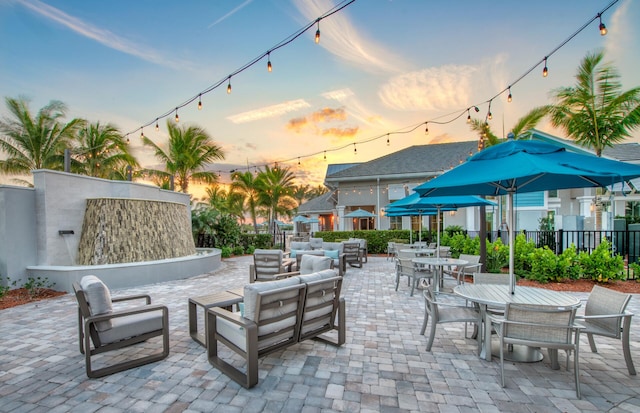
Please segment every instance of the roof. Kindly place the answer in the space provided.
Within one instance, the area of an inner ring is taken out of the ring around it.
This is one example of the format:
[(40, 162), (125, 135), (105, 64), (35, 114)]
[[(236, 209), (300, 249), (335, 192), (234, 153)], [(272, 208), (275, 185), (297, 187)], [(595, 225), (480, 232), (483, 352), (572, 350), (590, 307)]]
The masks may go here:
[(298, 215), (302, 214), (315, 213), (323, 213), (334, 210), (336, 206), (336, 201), (334, 195), (334, 191), (330, 191), (326, 193), (310, 200), (300, 205), (297, 212)]
[(412, 175), (424, 177), (438, 175), (463, 161), (469, 156), (477, 151), (477, 141), (465, 141), (448, 143), (412, 146), (365, 163), (358, 164), (326, 176), (326, 182), (338, 182), (344, 180), (387, 178), (385, 179), (407, 177)]
[(612, 147), (608, 147), (603, 150), (603, 156), (615, 159), (621, 161), (633, 163), (634, 162), (640, 162), (640, 144), (633, 142), (631, 143), (626, 143), (616, 144)]
[(329, 176), (342, 171), (344, 170), (360, 164), (361, 163), (350, 163), (346, 164), (329, 164), (327, 167), (326, 175), (324, 176)]

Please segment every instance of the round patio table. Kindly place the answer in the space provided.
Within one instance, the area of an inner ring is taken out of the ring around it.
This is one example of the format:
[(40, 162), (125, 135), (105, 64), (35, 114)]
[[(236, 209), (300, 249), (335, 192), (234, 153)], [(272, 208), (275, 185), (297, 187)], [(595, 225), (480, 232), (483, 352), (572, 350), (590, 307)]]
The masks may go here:
[[(484, 284), (477, 284), (465, 283), (455, 287), (453, 292), (462, 297), (479, 305), (483, 323), (484, 338), (482, 344), (481, 357), (490, 362), (492, 353), (490, 346), (491, 340), (491, 327), (487, 307), (498, 308), (505, 308), (507, 303), (529, 304), (536, 305), (549, 305), (563, 307), (580, 307), (580, 300), (572, 295), (556, 291), (539, 288), (527, 287), (516, 287), (512, 295), (508, 285)], [(525, 346), (513, 346), (514, 348), (505, 354), (505, 359), (523, 362), (533, 362), (542, 360), (542, 353), (537, 349)]]
[(406, 249), (401, 249), (400, 252), (409, 255), (413, 254), (416, 257), (431, 256), (435, 254), (436, 250), (437, 249), (431, 248), (408, 248)]
[(435, 286), (434, 291), (439, 293), (439, 289), (442, 276), (442, 270), (445, 266), (449, 267), (454, 266), (462, 266), (468, 264), (468, 261), (459, 259), (448, 258), (426, 257), (420, 257), (412, 259), (412, 262), (422, 265), (427, 265), (436, 267), (434, 282)]

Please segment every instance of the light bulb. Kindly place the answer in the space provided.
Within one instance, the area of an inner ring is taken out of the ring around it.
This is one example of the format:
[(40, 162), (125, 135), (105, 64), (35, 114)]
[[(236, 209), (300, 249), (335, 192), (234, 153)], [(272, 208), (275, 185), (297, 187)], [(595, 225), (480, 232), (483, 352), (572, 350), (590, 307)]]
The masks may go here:
[(270, 52), (267, 54), (268, 60), (267, 66), (268, 72), (272, 72), (272, 64), (270, 60)]
[(354, 145), (354, 155), (357, 155), (357, 148), (355, 142)]
[(159, 130), (159, 128), (158, 119), (156, 119), (155, 129), (157, 133)]
[(144, 139), (144, 133), (142, 129), (141, 130), (141, 136), (140, 134), (141, 139)]
[(509, 93), (507, 99), (507, 100), (509, 103), (512, 102), (512, 96), (511, 91), (509, 86), (508, 91), (509, 89)]
[(227, 90), (227, 94), (230, 94), (232, 90), (231, 84), (230, 83), (230, 79), (228, 85)]
[(315, 43), (318, 44), (320, 40), (320, 34), (319, 25), (319, 21), (318, 19), (317, 26), (317, 30), (315, 36)]
[(388, 136), (387, 137), (386, 143), (388, 147), (390, 144), (390, 140)]
[(467, 119), (467, 123), (470, 123), (471, 122), (471, 118), (469, 109), (467, 110), (468, 114)]
[(130, 143), (130, 139), (127, 135), (126, 144), (129, 144)]
[(474, 109), (476, 113), (479, 112), (479, 108), (476, 106), (474, 106)]
[(326, 162), (327, 157), (326, 159), (326, 151), (324, 151), (324, 159)]
[(202, 106), (201, 95), (199, 96), (198, 107), (197, 105), (198, 110), (202, 110)]
[(428, 124), (426, 124), (425, 131), (425, 135), (428, 135), (429, 133)]
[(492, 113), (490, 112), (488, 112), (488, 119), (491, 120), (492, 120)]
[(180, 119), (179, 118), (178, 112), (176, 107), (175, 122), (178, 123)]
[(542, 74), (544, 78), (548, 76), (547, 59), (545, 56), (544, 62), (544, 66)]
[(599, 30), (601, 35), (604, 36), (606, 35), (608, 31), (607, 30), (605, 25), (602, 21), (601, 16), (602, 15), (598, 14), (599, 22)]

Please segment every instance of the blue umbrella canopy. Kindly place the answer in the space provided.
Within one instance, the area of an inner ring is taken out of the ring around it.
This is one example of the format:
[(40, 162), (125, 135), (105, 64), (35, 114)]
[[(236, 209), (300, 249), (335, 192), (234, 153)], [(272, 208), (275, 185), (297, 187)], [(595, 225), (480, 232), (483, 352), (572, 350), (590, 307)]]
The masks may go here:
[(511, 282), (511, 293), (515, 292), (515, 277), (513, 273), (514, 252), (513, 247), (513, 193), (531, 192), (549, 190), (608, 186), (640, 176), (640, 166), (590, 155), (572, 152), (563, 147), (539, 141), (509, 139), (505, 142), (488, 148), (476, 154), (463, 163), (449, 171), (413, 189), (423, 196), (478, 195), (507, 195), (510, 213), (508, 225), (509, 229), (509, 270)]
[(441, 210), (454, 210), (458, 208), (474, 206), (489, 205), (496, 206), (494, 202), (484, 199), (478, 196), (467, 195), (426, 197), (422, 197), (417, 192), (388, 205), (391, 208), (403, 208), (413, 210), (431, 210), (436, 209), (435, 213), (437, 216), (437, 250), (436, 254), (439, 258), (440, 234), (440, 218), (439, 214)]
[(303, 223), (307, 223), (309, 219), (306, 217), (301, 215), (297, 215), (299, 216), (294, 217), (292, 221), (292, 222), (296, 223), (297, 222)]
[[(393, 206), (392, 207), (390, 203), (385, 209), (385, 215), (390, 217), (415, 216), (420, 216), (419, 241), (421, 241), (422, 223), (421, 215), (434, 215), (438, 212), (437, 208), (430, 207), (426, 208), (419, 207), (415, 209), (407, 207), (401, 207)], [(412, 240), (411, 231), (410, 236)]]
[(357, 209), (355, 210), (350, 212), (344, 215), (345, 217), (350, 218), (365, 218), (376, 217), (376, 215), (368, 211), (361, 209)]

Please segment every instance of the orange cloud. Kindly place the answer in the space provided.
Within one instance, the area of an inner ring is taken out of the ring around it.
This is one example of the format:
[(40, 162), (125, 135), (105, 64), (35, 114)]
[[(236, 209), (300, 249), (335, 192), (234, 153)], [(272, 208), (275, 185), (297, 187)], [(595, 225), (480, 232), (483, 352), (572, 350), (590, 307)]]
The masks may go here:
[(297, 133), (300, 133), (303, 128), (308, 124), (308, 121), (306, 117), (301, 117), (303, 118), (295, 118), (290, 120), (287, 125), (287, 129), (291, 130)]
[(328, 122), (334, 120), (341, 120), (343, 121), (347, 119), (347, 116), (343, 108), (334, 109), (330, 108), (324, 108), (315, 112), (310, 115), (312, 121), (317, 122)]
[(354, 127), (352, 128), (333, 128), (323, 129), (322, 131), (322, 135), (330, 135), (336, 137), (344, 138), (345, 137), (354, 137), (358, 132), (359, 128), (358, 127)]

